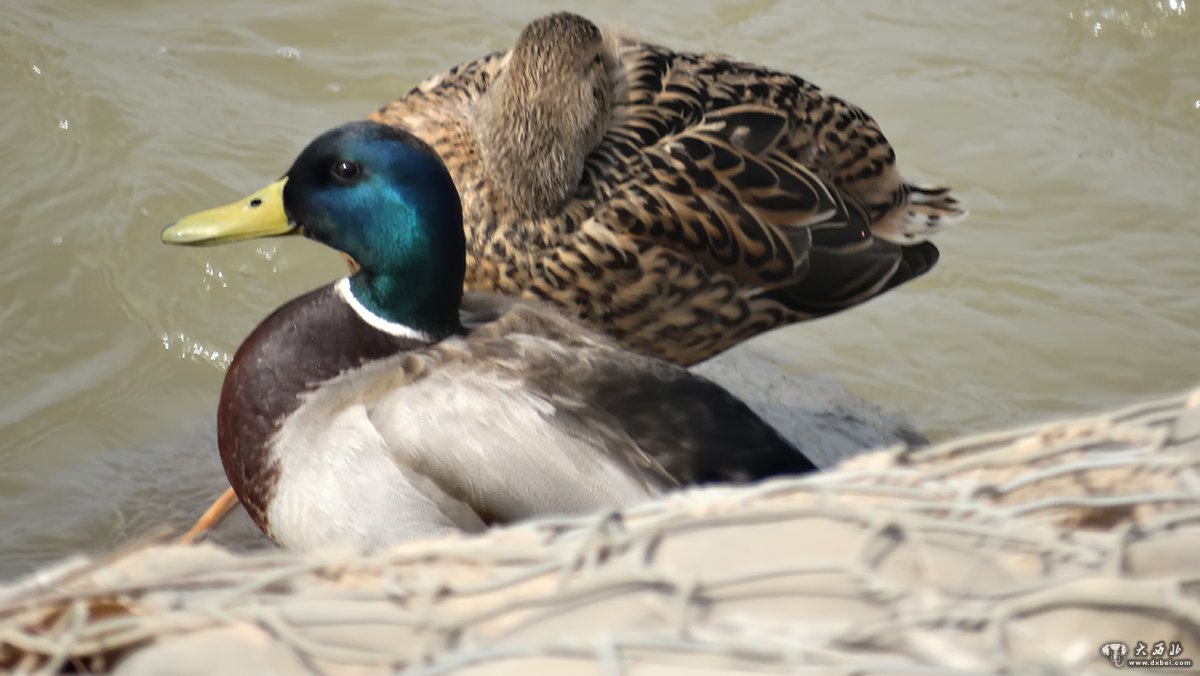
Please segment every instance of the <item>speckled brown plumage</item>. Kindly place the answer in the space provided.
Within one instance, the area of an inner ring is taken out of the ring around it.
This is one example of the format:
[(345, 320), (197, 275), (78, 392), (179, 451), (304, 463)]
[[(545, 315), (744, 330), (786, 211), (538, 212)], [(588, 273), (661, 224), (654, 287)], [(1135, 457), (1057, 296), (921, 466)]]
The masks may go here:
[[(430, 79), (370, 116), (376, 121), (405, 127), (434, 147), (445, 161), (461, 193), (468, 238), (466, 287), (547, 300), (613, 336), (627, 348), (684, 364), (695, 364), (763, 331), (852, 307), (931, 269), (938, 251), (926, 238), (965, 215), (946, 188), (926, 189), (905, 181), (897, 169), (895, 151), (869, 114), (796, 76), (713, 54), (688, 53), (588, 30), (586, 18), (561, 13), (536, 21), (521, 34), (517, 47), (546, 59), (533, 73), (524, 65), (518, 85), (511, 53), (493, 53)], [(537, 153), (519, 161), (495, 148), (507, 114), (514, 117), (509, 129), (539, 146)], [(546, 206), (555, 184), (522, 191), (522, 179), (534, 184), (543, 173), (571, 177), (575, 190), (555, 208)], [(604, 122), (600, 144), (589, 142), (588, 120)], [(514, 94), (502, 107), (495, 91), (504, 77)], [(586, 160), (573, 170), (573, 150)], [(566, 83), (576, 72), (579, 92)], [(540, 124), (561, 131), (540, 133)], [(523, 175), (520, 167), (541, 162)]]

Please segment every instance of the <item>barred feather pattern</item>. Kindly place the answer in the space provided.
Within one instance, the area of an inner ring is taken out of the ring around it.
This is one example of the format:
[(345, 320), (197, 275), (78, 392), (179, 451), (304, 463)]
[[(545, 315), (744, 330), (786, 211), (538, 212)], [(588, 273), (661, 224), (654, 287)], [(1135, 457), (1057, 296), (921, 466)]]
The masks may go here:
[(577, 191), (556, 214), (534, 219), (521, 218), (506, 203), (481, 160), (477, 135), (472, 132), (473, 107), (507, 63), (508, 53), (492, 53), (427, 80), (371, 116), (374, 121), (405, 127), (439, 151), (461, 193), (468, 244), (466, 288), (548, 301), (613, 337), (627, 349), (690, 366), (765, 331), (850, 308), (929, 271), (939, 256), (929, 237), (966, 216), (947, 188), (927, 188), (905, 181), (897, 168), (895, 151), (870, 114), (797, 76), (713, 54), (679, 52), (627, 38), (609, 36), (616, 101), (611, 123), (600, 145), (590, 151)]

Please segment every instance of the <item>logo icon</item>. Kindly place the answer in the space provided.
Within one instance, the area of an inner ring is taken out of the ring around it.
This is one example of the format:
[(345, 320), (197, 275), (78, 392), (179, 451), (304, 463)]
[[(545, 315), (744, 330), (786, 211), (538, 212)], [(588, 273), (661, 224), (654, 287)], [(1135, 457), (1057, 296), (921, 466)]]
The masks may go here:
[(1124, 664), (1125, 659), (1128, 649), (1127, 644), (1116, 642), (1112, 642), (1103, 645), (1100, 650), (1101, 654), (1109, 659), (1115, 668), (1121, 668)]

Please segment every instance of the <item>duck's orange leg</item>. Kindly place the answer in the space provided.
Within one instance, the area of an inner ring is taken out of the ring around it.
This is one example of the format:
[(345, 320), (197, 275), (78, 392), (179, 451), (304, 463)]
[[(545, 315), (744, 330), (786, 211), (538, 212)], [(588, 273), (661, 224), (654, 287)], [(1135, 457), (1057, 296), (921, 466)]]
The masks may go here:
[(238, 500), (232, 488), (228, 488), (178, 541), (182, 544), (191, 544), (197, 541), (213, 528), (238, 504)]

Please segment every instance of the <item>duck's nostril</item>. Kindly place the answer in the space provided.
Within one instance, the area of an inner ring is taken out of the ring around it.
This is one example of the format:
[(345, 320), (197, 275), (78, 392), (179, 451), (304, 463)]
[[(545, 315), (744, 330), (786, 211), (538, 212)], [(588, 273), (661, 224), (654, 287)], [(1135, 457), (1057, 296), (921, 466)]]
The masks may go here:
[(262, 205), (262, 200), (259, 198), (253, 198), (249, 203), (249, 208), (257, 208)]

